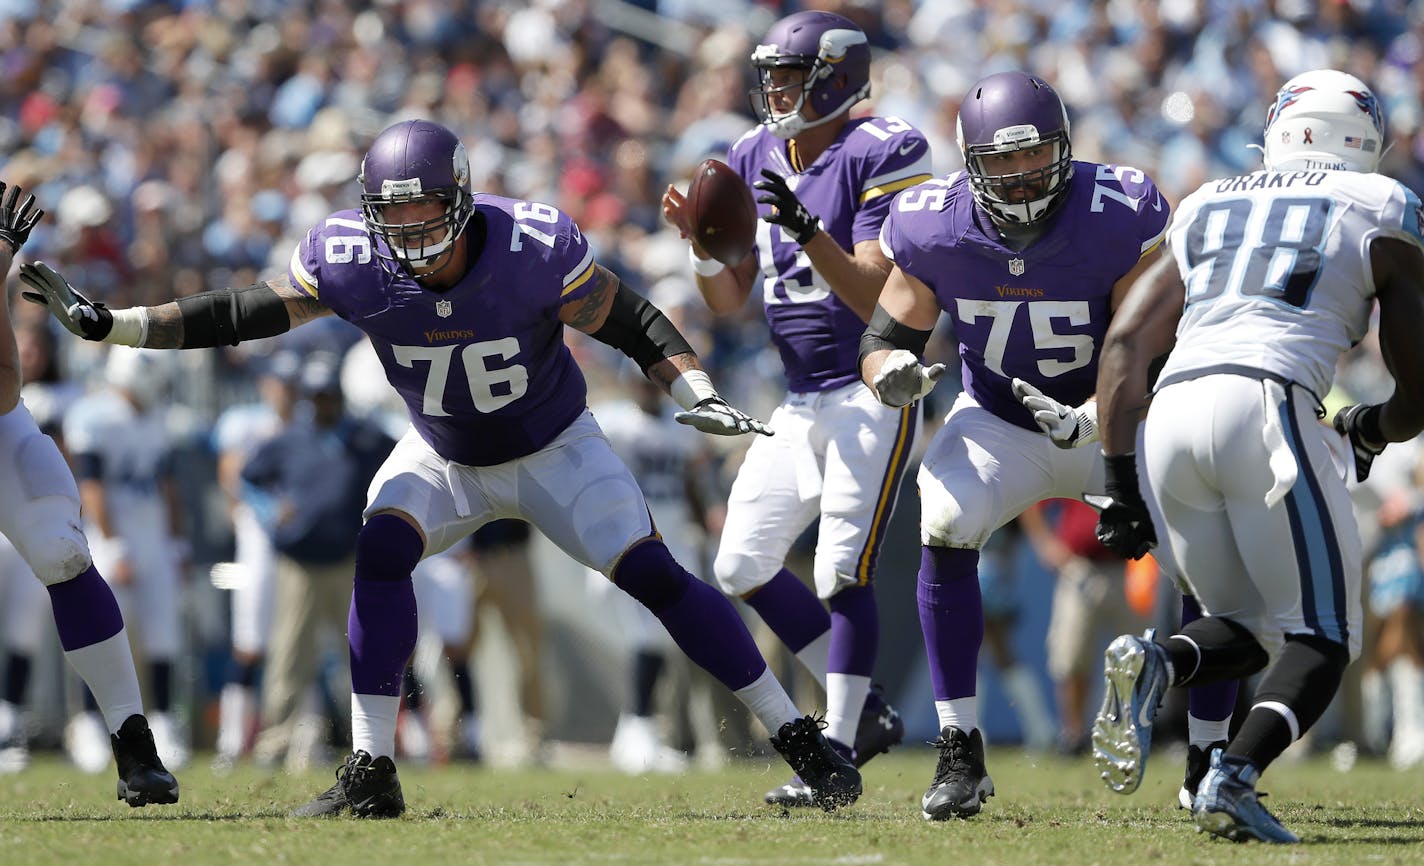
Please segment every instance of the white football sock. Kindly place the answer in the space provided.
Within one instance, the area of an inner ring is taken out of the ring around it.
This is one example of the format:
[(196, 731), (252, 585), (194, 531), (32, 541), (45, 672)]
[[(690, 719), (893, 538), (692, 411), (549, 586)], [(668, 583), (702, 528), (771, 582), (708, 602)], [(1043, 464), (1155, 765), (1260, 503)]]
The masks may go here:
[(1224, 720), (1205, 720), (1197, 718), (1189, 713), (1188, 720), (1189, 745), (1204, 748), (1219, 741), (1225, 741), (1229, 739), (1229, 729), (1232, 716), (1228, 714)]
[(400, 696), (372, 695), (352, 693), (352, 730), (353, 752), (365, 750), (374, 758), (382, 756), (395, 757), (395, 733), (400, 704)]
[(768, 667), (753, 683), (733, 693), (757, 717), (773, 736), (780, 730), (781, 726), (802, 716), (770, 669)]
[(977, 716), (977, 696), (969, 696), (945, 701), (936, 700), (935, 704), (941, 730), (945, 727), (955, 727), (966, 733), (970, 733), (978, 727)]
[(116, 733), (125, 720), (132, 715), (143, 713), (142, 699), (126, 628), (121, 628), (116, 634), (100, 642), (65, 652), (66, 659), (89, 687), (102, 713), (109, 733)]
[(828, 687), (828, 661), (830, 637), (829, 629), (794, 654), (807, 671), (814, 677), (824, 690)]
[(870, 677), (839, 673), (828, 673), (826, 683), (826, 736), (848, 746), (853, 746), (860, 717), (870, 685)]

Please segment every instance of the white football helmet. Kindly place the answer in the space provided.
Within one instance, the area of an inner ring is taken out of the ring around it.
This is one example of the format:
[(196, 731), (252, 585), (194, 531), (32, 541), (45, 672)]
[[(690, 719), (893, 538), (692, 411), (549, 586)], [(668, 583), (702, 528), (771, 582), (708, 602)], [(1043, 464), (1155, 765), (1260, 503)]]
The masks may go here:
[(1314, 170), (1325, 169), (1375, 172), (1384, 148), (1384, 122), (1378, 101), (1368, 86), (1355, 76), (1335, 70), (1323, 69), (1304, 73), (1291, 79), (1279, 90), (1267, 116), (1264, 138), (1264, 159), (1267, 170)]

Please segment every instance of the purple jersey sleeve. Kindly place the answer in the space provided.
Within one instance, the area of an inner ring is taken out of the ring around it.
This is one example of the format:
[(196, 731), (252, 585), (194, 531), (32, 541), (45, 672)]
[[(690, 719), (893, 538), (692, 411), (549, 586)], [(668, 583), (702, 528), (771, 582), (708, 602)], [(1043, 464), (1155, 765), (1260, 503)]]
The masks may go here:
[(1011, 392), (1011, 379), (1022, 378), (1061, 402), (1077, 406), (1095, 392), (1098, 353), (1111, 316), (1112, 287), (1161, 242), (1170, 211), (1152, 181), (1136, 169), (1076, 161), (1074, 177), (1062, 203), (1037, 240), (1020, 250), (1009, 248), (976, 206), (964, 173), (914, 187), (900, 194), (880, 236), (884, 252), (906, 273), (925, 283), (951, 318), (958, 343), (965, 389), (987, 410), (1028, 430), (1039, 429)]

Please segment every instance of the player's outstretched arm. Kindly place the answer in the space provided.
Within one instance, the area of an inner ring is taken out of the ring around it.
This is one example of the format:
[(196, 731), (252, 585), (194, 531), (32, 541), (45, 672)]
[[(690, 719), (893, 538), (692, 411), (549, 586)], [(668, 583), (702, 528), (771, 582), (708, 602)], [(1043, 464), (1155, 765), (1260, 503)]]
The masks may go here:
[(9, 315), (7, 276), (13, 262), (13, 257), (29, 237), (31, 231), (45, 212), (38, 208), (33, 193), (22, 200), (23, 190), (17, 186), (0, 183), (0, 288), (4, 293), (0, 300), (0, 415), (9, 414), (18, 404), (22, 381), (17, 342)]
[(730, 406), (716, 391), (688, 342), (660, 310), (622, 284), (618, 277), (603, 267), (596, 264), (592, 289), (585, 295), (563, 305), (560, 312), (561, 321), (627, 354), (652, 381), (657, 382), (685, 410), (674, 417), (678, 421), (715, 435), (737, 435), (750, 432), (771, 435), (771, 431), (761, 422)]
[(101, 302), (91, 300), (46, 263), (39, 261), (20, 267), (20, 279), (32, 290), (21, 293), (26, 300), (45, 306), (69, 331), (87, 340), (158, 349), (207, 348), (274, 336), (332, 311), (295, 287), (285, 274), (245, 288), (209, 291), (152, 307), (136, 307), (110, 310)]
[(907, 405), (929, 393), (947, 369), (943, 362), (924, 367), (920, 361), (940, 312), (938, 301), (925, 283), (896, 267), (892, 269), (860, 342), (859, 365), (862, 379), (882, 403), (897, 408)]

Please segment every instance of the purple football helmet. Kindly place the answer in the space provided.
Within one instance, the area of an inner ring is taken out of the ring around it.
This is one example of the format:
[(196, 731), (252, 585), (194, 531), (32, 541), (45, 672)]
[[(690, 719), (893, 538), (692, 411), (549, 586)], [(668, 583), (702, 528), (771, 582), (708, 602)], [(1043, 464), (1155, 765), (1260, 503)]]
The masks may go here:
[[(854, 22), (837, 14), (821, 11), (804, 11), (787, 16), (773, 25), (751, 56), (759, 86), (749, 92), (753, 110), (767, 128), (780, 138), (793, 138), (802, 131), (830, 121), (870, 94), (870, 51), (867, 36)], [(782, 114), (774, 113), (771, 104), (770, 95), (801, 86), (801, 93), (792, 110)], [(771, 70), (784, 68), (803, 70), (802, 82), (777, 86), (771, 79)], [(813, 120), (803, 117), (802, 110), (809, 105), (820, 116)]]
[[(385, 245), (375, 244), (375, 252), (382, 262), (396, 272), (418, 267), (425, 278), (449, 263), (455, 239), (462, 233), (474, 210), (468, 157), (464, 145), (452, 131), (431, 121), (411, 120), (392, 125), (377, 136), (363, 160), (358, 181), (361, 185), (361, 211), (368, 230), (386, 241)], [(442, 216), (413, 223), (388, 222), (384, 214), (387, 205), (432, 200), (446, 203)]]
[[(964, 157), (972, 192), (978, 204), (1000, 222), (1023, 225), (1031, 224), (1046, 218), (1062, 200), (1073, 174), (1069, 122), (1063, 103), (1054, 89), (1040, 77), (1015, 71), (993, 74), (972, 85), (961, 105), (957, 125), (958, 141)], [(1053, 148), (1051, 163), (1040, 169), (1003, 174), (988, 173), (982, 157), (1046, 146)], [(1036, 193), (1032, 198), (1016, 200), (1015, 192), (1027, 188)]]

